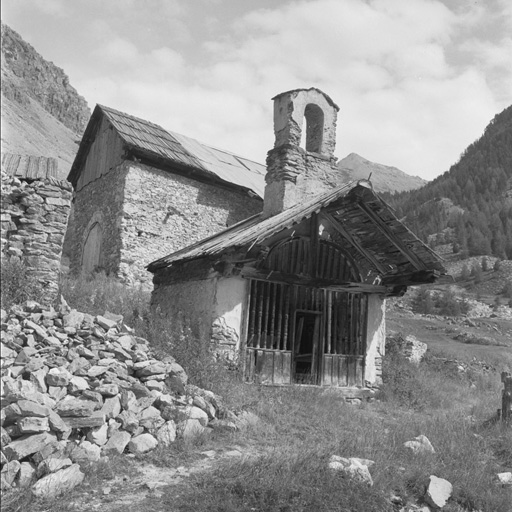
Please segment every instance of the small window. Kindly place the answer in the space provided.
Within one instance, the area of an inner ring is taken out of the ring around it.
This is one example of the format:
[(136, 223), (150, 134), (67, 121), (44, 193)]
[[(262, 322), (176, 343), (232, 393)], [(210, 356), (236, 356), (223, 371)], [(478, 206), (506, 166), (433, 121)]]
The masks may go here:
[(311, 152), (321, 153), (322, 149), (324, 124), (324, 112), (318, 105), (312, 104), (308, 104), (304, 110), (305, 132), (303, 126), (303, 131), (301, 141), (301, 147), (305, 147), (306, 151)]

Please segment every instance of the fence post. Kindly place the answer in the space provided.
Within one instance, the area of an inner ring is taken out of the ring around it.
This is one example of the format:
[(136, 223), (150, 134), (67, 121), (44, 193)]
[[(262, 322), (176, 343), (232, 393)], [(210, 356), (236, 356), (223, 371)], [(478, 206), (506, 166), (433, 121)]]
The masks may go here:
[(502, 404), (501, 417), (503, 422), (512, 421), (512, 374), (508, 372), (502, 372), (501, 376), (501, 380), (504, 384), (504, 388), (502, 392)]

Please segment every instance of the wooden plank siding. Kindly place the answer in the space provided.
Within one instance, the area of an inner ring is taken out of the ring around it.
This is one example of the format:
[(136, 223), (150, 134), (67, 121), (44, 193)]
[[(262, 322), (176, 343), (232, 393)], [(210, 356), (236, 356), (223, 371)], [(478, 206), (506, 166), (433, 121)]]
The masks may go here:
[(83, 187), (99, 178), (117, 166), (122, 163), (122, 158), (124, 149), (122, 140), (107, 119), (103, 118), (97, 135), (92, 143), (86, 159), (84, 166), (77, 183), (76, 191), (80, 191)]
[(297, 374), (296, 361), (300, 360), (301, 353), (299, 349), (303, 329), (304, 317), (297, 321), (298, 315), (308, 315), (319, 318), (315, 324), (314, 345), (309, 360), (311, 365), (308, 383), (338, 387), (349, 386), (364, 386), (364, 364), (366, 345), (365, 330), (367, 310), (367, 295), (328, 291), (314, 288), (253, 280), (250, 284), (249, 312), (245, 361), (247, 381), (263, 384), (289, 384), (293, 382), (305, 382), (306, 376)]

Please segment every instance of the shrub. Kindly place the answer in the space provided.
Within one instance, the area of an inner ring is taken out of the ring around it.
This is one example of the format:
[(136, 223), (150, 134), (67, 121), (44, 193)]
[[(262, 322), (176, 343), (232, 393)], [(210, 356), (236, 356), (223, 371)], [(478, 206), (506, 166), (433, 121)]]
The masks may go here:
[(410, 362), (396, 350), (385, 356), (383, 363), (383, 385), (381, 389), (382, 398), (387, 401), (391, 401), (401, 406), (417, 410), (422, 410), (428, 406), (429, 394), (425, 388), (424, 384), (419, 377), (418, 366)]
[(71, 307), (80, 311), (94, 315), (103, 314), (107, 311), (123, 315), (126, 324), (134, 328), (143, 323), (144, 319), (149, 316), (150, 292), (139, 287), (129, 287), (112, 276), (108, 276), (104, 273), (98, 273), (91, 275), (83, 274), (77, 277), (70, 275), (62, 277), (60, 285), (60, 292)]
[(421, 288), (418, 293), (416, 297), (412, 300), (412, 308), (415, 313), (428, 314), (435, 314), (435, 307), (434, 302), (432, 298), (431, 293), (427, 288)]
[(471, 275), (474, 279), (475, 284), (477, 284), (481, 282), (482, 278), (482, 268), (479, 263), (475, 261), (472, 266), (471, 271)]
[(487, 272), (485, 271), (489, 270), (489, 265), (488, 260), (486, 256), (483, 256), (481, 260), (481, 268), (483, 272)]
[(493, 270), (496, 272), (498, 272), (501, 268), (501, 260), (497, 259), (494, 264), (493, 266)]
[(2, 308), (6, 309), (15, 304), (20, 304), (27, 300), (43, 301), (44, 297), (44, 293), (41, 284), (28, 274), (28, 268), (23, 260), (14, 256), (9, 257), (3, 257), (1, 260), (1, 304)]
[(461, 272), (460, 279), (464, 281), (468, 280), (471, 276), (471, 273), (466, 263), (464, 265)]
[(454, 293), (450, 290), (446, 290), (439, 296), (436, 302), (436, 307), (438, 308), (439, 314), (447, 316), (458, 316), (462, 314), (466, 314), (469, 310), (469, 305), (468, 301), (464, 297), (462, 300), (458, 300)]

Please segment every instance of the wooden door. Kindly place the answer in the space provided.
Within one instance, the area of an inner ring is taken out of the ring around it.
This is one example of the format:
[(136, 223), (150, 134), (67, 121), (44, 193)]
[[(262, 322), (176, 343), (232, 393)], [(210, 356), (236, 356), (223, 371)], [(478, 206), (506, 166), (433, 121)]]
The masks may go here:
[(100, 267), (101, 257), (101, 250), (102, 234), (100, 225), (97, 222), (89, 231), (82, 253), (82, 269), (87, 273), (92, 273)]

